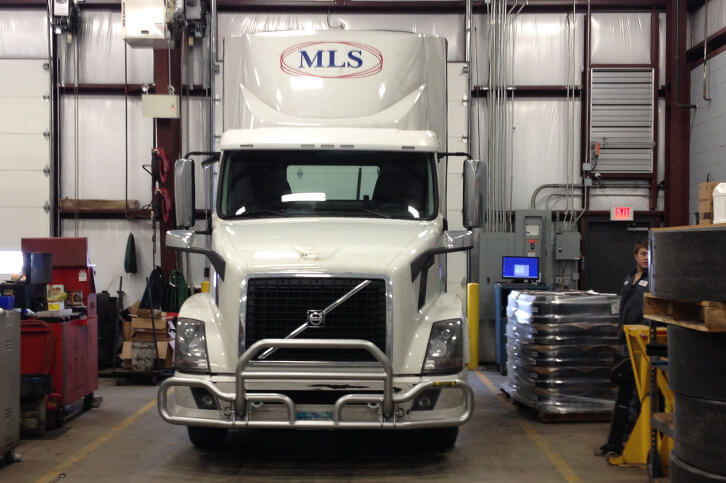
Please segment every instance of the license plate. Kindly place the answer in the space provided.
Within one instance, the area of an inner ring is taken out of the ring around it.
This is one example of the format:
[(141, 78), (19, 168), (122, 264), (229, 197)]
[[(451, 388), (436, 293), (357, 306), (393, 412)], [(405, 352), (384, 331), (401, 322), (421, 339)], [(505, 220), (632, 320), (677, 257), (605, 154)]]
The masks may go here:
[(332, 411), (297, 411), (296, 414), (296, 420), (332, 420)]

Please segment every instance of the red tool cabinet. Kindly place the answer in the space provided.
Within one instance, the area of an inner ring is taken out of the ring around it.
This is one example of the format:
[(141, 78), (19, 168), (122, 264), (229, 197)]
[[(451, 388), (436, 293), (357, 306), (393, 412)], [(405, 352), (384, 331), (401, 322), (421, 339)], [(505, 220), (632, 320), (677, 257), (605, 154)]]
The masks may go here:
[(69, 320), (57, 319), (29, 320), (22, 322), (21, 372), (23, 376), (50, 376), (50, 392), (48, 399), (48, 410), (61, 409), (84, 398), (86, 409), (90, 405), (93, 393), (98, 387), (98, 344), (97, 311), (93, 267), (87, 265), (87, 240), (83, 238), (44, 238), (40, 239), (23, 239), (21, 245), (24, 252), (52, 252), (52, 284), (64, 284), (65, 292), (82, 291), (87, 315)]

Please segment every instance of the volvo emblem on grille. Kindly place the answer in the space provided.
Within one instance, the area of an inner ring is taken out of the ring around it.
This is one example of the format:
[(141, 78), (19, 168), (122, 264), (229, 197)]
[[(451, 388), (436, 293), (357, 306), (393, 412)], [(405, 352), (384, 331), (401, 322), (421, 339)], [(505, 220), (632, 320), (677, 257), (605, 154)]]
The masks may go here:
[(307, 315), (308, 320), (308, 324), (312, 327), (324, 327), (325, 316), (324, 311), (320, 310), (308, 310)]

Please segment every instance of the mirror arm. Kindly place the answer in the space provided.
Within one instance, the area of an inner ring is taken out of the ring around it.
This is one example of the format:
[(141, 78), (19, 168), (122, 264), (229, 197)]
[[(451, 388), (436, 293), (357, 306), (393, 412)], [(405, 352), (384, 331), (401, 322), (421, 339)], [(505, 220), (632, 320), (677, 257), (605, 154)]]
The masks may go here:
[(470, 250), (472, 246), (458, 246), (460, 247), (444, 248), (432, 248), (425, 251), (416, 257), (411, 263), (411, 280), (414, 281), (421, 272), (433, 266), (433, 260), (434, 256), (447, 253), (451, 253)]
[[(210, 151), (192, 151), (183, 156), (183, 158), (187, 158), (191, 156), (210, 156), (216, 160), (214, 161), (219, 160), (220, 154), (220, 152)], [(206, 160), (209, 161), (211, 160)]]
[(466, 157), (468, 159), (473, 159), (471, 155), (469, 153), (465, 152), (441, 152), (443, 153), (438, 153), (438, 157), (440, 158), (452, 156)]
[(200, 248), (179, 248), (169, 247), (172, 249), (192, 253), (201, 254), (207, 257), (217, 273), (224, 282), (225, 277), (226, 263), (222, 256), (213, 250)]

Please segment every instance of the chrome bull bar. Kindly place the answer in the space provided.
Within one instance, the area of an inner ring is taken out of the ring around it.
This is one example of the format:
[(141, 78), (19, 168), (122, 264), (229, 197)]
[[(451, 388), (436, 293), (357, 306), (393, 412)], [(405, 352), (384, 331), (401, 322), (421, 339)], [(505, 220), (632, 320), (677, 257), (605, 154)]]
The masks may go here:
[[(464, 424), (473, 414), (474, 396), (471, 387), (464, 380), (430, 381), (421, 382), (402, 394), (394, 394), (391, 360), (369, 340), (339, 339), (332, 340), (320, 339), (293, 340), (287, 339), (263, 339), (252, 345), (238, 360), (236, 375), (236, 393), (227, 393), (222, 391), (210, 380), (179, 377), (167, 379), (161, 384), (158, 395), (159, 412), (163, 419), (173, 424), (228, 428), (254, 427), (263, 428), (350, 429), (393, 428), (428, 428)], [(383, 394), (346, 394), (337, 399), (332, 410), (332, 420), (298, 420), (296, 416), (296, 405), (289, 396), (277, 393), (246, 393), (245, 380), (271, 380), (275, 379), (335, 380), (339, 379), (364, 381), (379, 380), (383, 382), (384, 389)], [(322, 348), (341, 349), (360, 349), (368, 351), (382, 366), (382, 371), (374, 372), (276, 371), (248, 371), (247, 366), (257, 353), (270, 348), (318, 349)], [(422, 392), (432, 388), (462, 391), (464, 398), (464, 412), (457, 417), (442, 419), (410, 421), (397, 421), (394, 409), (396, 405), (409, 402)], [(220, 408), (222, 419), (217, 419), (171, 415), (168, 409), (168, 389), (175, 386), (204, 388), (216, 398), (217, 406), (221, 408), (220, 401), (230, 403), (235, 409), (234, 414), (224, 414)], [(247, 416), (248, 403), (272, 403), (281, 404), (287, 408), (287, 421), (250, 420)], [(352, 404), (381, 404), (382, 418), (378, 421), (342, 421), (343, 408)]]

